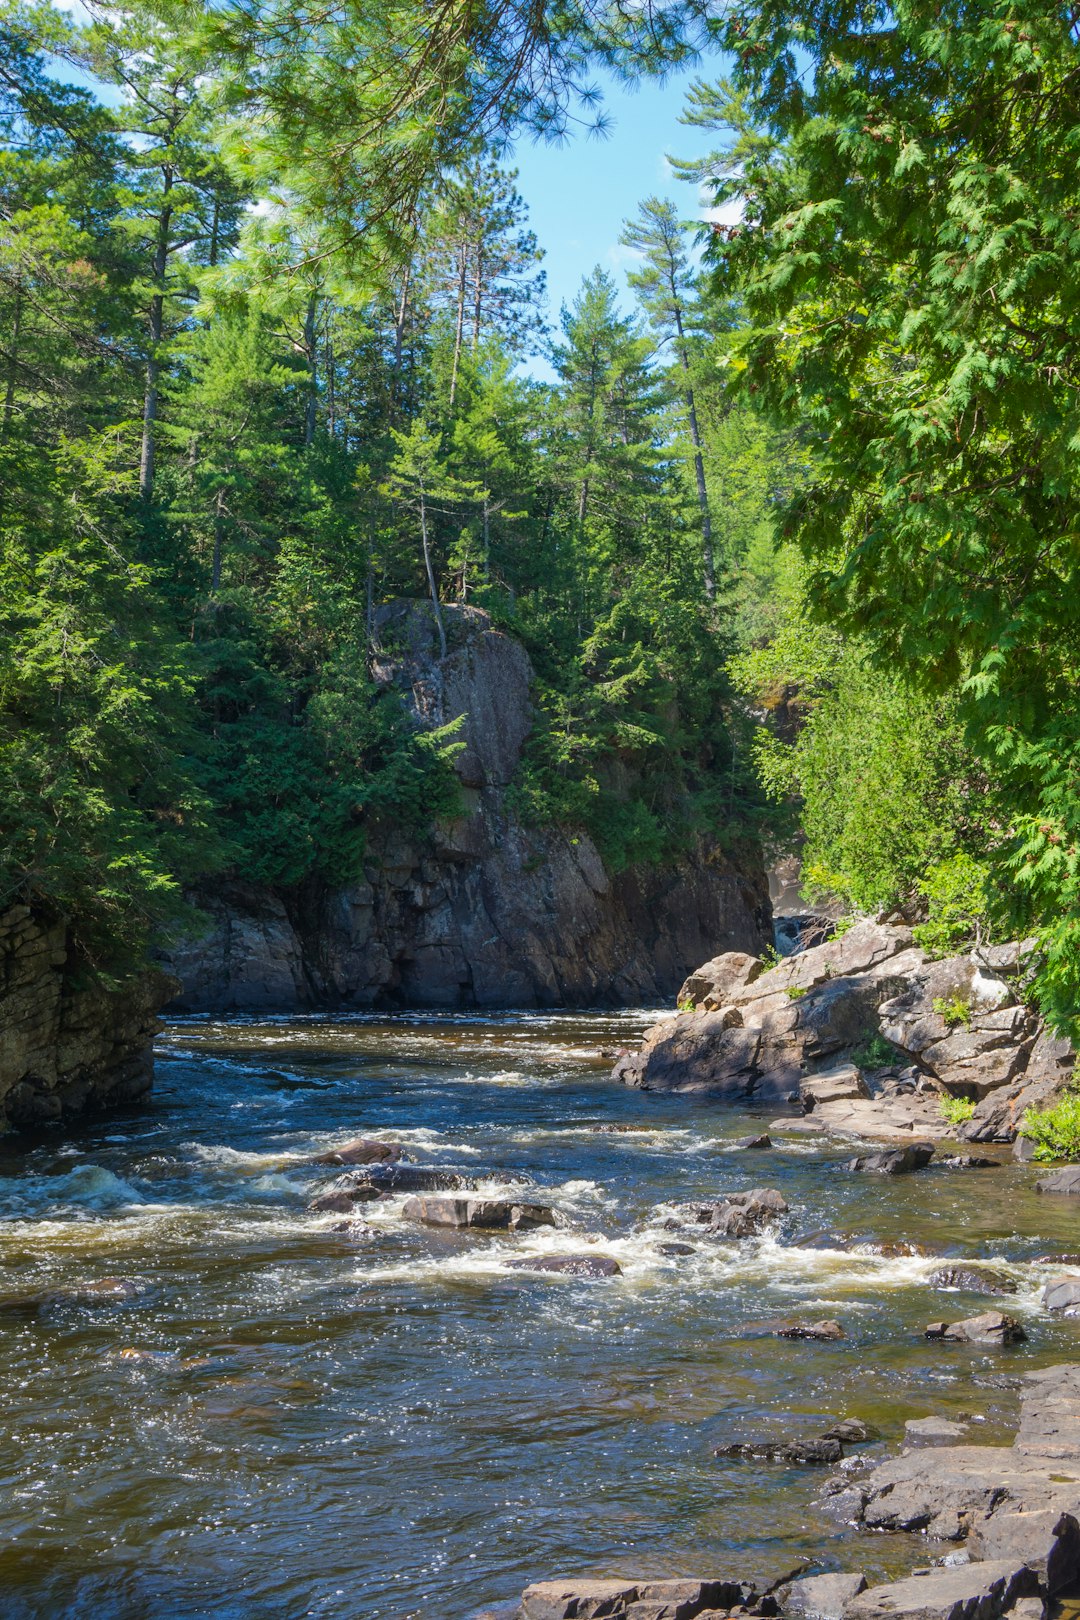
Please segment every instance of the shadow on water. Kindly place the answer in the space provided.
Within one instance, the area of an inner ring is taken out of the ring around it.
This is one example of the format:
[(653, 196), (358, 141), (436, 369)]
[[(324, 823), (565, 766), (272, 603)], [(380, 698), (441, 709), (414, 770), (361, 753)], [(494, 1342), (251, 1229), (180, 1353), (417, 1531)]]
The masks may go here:
[[(1049, 1252), (1076, 1249), (1073, 1212), (1035, 1194), (1031, 1167), (946, 1171), (887, 1181), (843, 1174), (841, 1144), (778, 1134), (773, 1152), (741, 1153), (731, 1145), (762, 1122), (697, 1099), (646, 1097), (609, 1083), (610, 1051), (636, 1041), (650, 1013), (180, 1021), (162, 1037), (155, 1102), (143, 1113), (0, 1157), (3, 1210), (0, 1610), (5, 1617), (363, 1617), (462, 1620), (479, 1606), (513, 1598), (528, 1580), (566, 1572), (779, 1574), (795, 1565), (861, 1567), (872, 1577), (905, 1572), (928, 1556), (919, 1537), (862, 1537), (820, 1509), (822, 1473), (713, 1456), (729, 1440), (809, 1434), (848, 1413), (870, 1422), (877, 1437), (859, 1451), (872, 1462), (898, 1443), (905, 1419), (933, 1412), (965, 1417), (976, 1440), (1009, 1434), (1023, 1370), (1074, 1354), (1077, 1323), (1047, 1320), (1037, 1302)], [(336, 1173), (312, 1161), (361, 1132), (400, 1142), (412, 1158), (468, 1173), (520, 1171), (564, 1214), (566, 1226), (521, 1234), (433, 1233), (402, 1220), (400, 1196), (366, 1207), (356, 1225), (305, 1210), (310, 1194)], [(792, 1209), (778, 1233), (736, 1244), (679, 1232), (693, 1252), (669, 1254), (676, 1204), (762, 1183), (780, 1187)], [(929, 1344), (920, 1336), (928, 1319), (970, 1314), (999, 1304), (1027, 1322), (1029, 1342), (1006, 1352)], [(1006, 1301), (933, 1289), (928, 1278), (943, 1255), (991, 1261), (1015, 1290)], [(583, 1250), (617, 1259), (620, 1276), (594, 1281), (504, 1269), (506, 1259)], [(822, 1344), (742, 1336), (743, 1324), (774, 1315), (839, 1318), (846, 1337)]]

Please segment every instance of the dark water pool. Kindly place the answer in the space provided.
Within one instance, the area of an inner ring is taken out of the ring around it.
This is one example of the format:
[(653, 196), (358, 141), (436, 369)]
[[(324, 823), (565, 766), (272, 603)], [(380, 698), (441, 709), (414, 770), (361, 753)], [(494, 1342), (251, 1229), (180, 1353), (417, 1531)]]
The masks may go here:
[[(0, 1159), (4, 1309), (0, 1310), (0, 1616), (139, 1620), (244, 1616), (459, 1620), (515, 1596), (530, 1579), (569, 1573), (778, 1573), (800, 1562), (888, 1575), (927, 1559), (919, 1538), (867, 1537), (834, 1523), (816, 1505), (823, 1474), (713, 1457), (727, 1440), (818, 1431), (828, 1419), (855, 1414), (876, 1427), (871, 1459), (897, 1444), (906, 1417), (969, 1414), (975, 1438), (1008, 1434), (1023, 1369), (1074, 1353), (1080, 1324), (1048, 1321), (1037, 1303), (1049, 1252), (1080, 1249), (1079, 1210), (1035, 1195), (1032, 1168), (926, 1172), (896, 1181), (846, 1175), (837, 1166), (852, 1149), (822, 1139), (777, 1135), (773, 1152), (741, 1153), (731, 1143), (763, 1123), (697, 1099), (655, 1099), (610, 1084), (601, 1050), (632, 1043), (653, 1014), (180, 1022), (164, 1036), (151, 1109)], [(400, 1141), (415, 1159), (468, 1171), (522, 1170), (567, 1216), (567, 1226), (519, 1236), (435, 1233), (403, 1221), (400, 1198), (362, 1209), (366, 1225), (340, 1231), (341, 1216), (307, 1214), (307, 1198), (333, 1174), (311, 1158), (359, 1133)], [(1005, 1307), (1027, 1323), (1030, 1342), (1007, 1352), (935, 1346), (920, 1337), (928, 1319), (966, 1315), (1004, 1302), (930, 1289), (934, 1257), (880, 1255), (871, 1245), (902, 1241), (994, 1262), (1018, 1288)], [(664, 1254), (673, 1203), (764, 1183), (781, 1188), (792, 1208), (777, 1235), (738, 1244), (701, 1241), (689, 1257)], [(507, 1257), (586, 1248), (618, 1259), (622, 1277), (592, 1282), (503, 1269)], [(776, 1314), (837, 1317), (847, 1336), (836, 1344), (744, 1338), (744, 1323)], [(128, 1302), (20, 1307), (25, 1296), (113, 1277), (132, 1280), (142, 1292)]]

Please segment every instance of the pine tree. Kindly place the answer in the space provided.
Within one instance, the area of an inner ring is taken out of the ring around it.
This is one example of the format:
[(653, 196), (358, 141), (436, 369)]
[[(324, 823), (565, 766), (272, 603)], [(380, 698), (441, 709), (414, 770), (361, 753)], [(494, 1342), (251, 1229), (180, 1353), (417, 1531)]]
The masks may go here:
[(637, 221), (627, 225), (620, 238), (623, 245), (633, 248), (645, 261), (641, 269), (629, 271), (628, 279), (637, 294), (658, 344), (671, 343), (680, 375), (677, 387), (686, 409), (702, 535), (703, 586), (707, 600), (714, 600), (716, 593), (711, 514), (691, 362), (691, 338), (696, 319), (694, 278), (686, 249), (685, 232), (672, 203), (651, 197), (640, 204)]

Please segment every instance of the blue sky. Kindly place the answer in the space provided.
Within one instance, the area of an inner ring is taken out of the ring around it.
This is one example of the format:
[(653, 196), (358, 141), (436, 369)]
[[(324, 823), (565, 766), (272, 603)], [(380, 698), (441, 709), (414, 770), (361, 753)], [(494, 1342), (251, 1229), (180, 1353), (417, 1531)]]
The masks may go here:
[(639, 202), (651, 194), (670, 197), (687, 220), (698, 217), (700, 211), (695, 186), (673, 178), (664, 159), (669, 151), (680, 157), (696, 157), (708, 148), (708, 133), (679, 125), (685, 93), (693, 77), (720, 73), (719, 64), (705, 64), (705, 70), (632, 90), (605, 83), (604, 104), (613, 124), (606, 136), (591, 137), (582, 132), (561, 146), (539, 146), (520, 139), (511, 160), (519, 172), (518, 188), (529, 207), (531, 224), (546, 255), (550, 320), (555, 325), (561, 302), (571, 302), (584, 276), (598, 263), (623, 283), (623, 271), (633, 257), (618, 241), (624, 222), (636, 214)]

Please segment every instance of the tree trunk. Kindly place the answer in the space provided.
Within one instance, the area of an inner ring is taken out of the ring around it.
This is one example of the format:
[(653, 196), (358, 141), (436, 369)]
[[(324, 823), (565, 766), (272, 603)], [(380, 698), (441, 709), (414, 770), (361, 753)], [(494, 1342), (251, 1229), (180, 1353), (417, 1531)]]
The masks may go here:
[(9, 362), (0, 438), (6, 440), (10, 433), (14, 412), (15, 393), (22, 311), (22, 287), (17, 285), (15, 295), (12, 328), (11, 357)]
[(463, 334), (467, 265), (466, 249), (463, 243), (459, 250), (458, 281), (455, 338), (449, 404), (451, 411), (455, 401)]
[(684, 398), (687, 405), (698, 502), (701, 516), (704, 587), (707, 601), (714, 602), (716, 590), (710, 507), (704, 469), (701, 441), (688, 355), (685, 345), (681, 309), (676, 303), (675, 310), (679, 356), (684, 375)]
[(214, 544), (212, 564), (211, 595), (216, 594), (220, 587), (222, 568), (224, 536), (224, 487), (219, 487), (215, 500), (214, 535)]
[(479, 343), (481, 326), (483, 291), (483, 256), (478, 248), (473, 293), (473, 311), (472, 352), (476, 353)]
[(316, 343), (316, 296), (313, 292), (309, 297), (305, 318), (303, 340), (309, 375), (308, 395), (305, 408), (304, 431), (304, 446), (309, 449), (314, 441), (317, 415), (317, 366)]
[(164, 326), (164, 286), (168, 255), (169, 233), (172, 211), (168, 198), (172, 188), (172, 170), (164, 168), (163, 202), (158, 216), (153, 264), (153, 274), (156, 290), (150, 301), (148, 325), (149, 340), (145, 378), (142, 439), (140, 463), (140, 495), (147, 503), (152, 499), (155, 468), (155, 428), (158, 406), (160, 366), (160, 350)]
[(395, 315), (394, 332), (394, 356), (392, 396), (390, 402), (391, 426), (396, 419), (398, 403), (404, 404), (405, 400), (402, 373), (402, 366), (405, 330), (409, 312), (409, 298), (411, 287), (412, 267), (411, 260), (405, 267), (401, 290), (401, 295)]
[(423, 488), (420, 489), (419, 506), (424, 561), (438, 633), (441, 659), (445, 659), (447, 652), (447, 642), (430, 551), (427, 518), (426, 500)]

